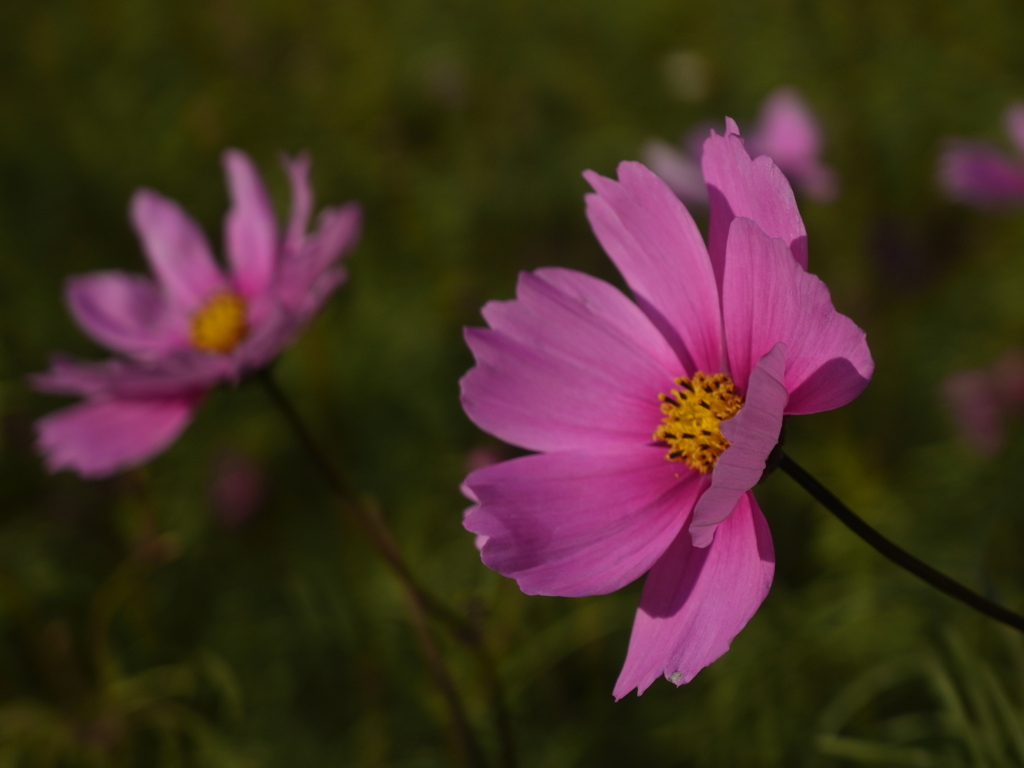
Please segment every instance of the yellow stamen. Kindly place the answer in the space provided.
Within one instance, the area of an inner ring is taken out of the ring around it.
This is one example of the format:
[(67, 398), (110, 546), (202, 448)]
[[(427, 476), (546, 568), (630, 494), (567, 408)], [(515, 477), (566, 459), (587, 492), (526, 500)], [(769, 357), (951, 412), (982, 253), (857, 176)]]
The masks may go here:
[(201, 350), (212, 353), (229, 353), (244, 338), (248, 330), (246, 317), (247, 307), (244, 299), (233, 291), (223, 290), (212, 295), (192, 317), (191, 330), (191, 340), (194, 346)]
[(723, 373), (709, 375), (699, 371), (690, 378), (681, 377), (674, 380), (680, 388), (671, 390), (669, 394), (659, 394), (663, 416), (662, 422), (653, 435), (654, 440), (664, 442), (669, 446), (668, 459), (685, 463), (702, 474), (711, 470), (721, 454), (730, 444), (720, 431), (720, 423), (734, 416), (742, 408), (743, 398), (736, 392), (731, 378)]

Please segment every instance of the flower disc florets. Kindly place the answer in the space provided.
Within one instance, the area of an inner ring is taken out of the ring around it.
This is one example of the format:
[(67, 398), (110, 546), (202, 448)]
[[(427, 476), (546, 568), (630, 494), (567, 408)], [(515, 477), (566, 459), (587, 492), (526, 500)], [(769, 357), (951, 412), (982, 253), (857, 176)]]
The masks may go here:
[(692, 378), (680, 377), (674, 380), (680, 388), (671, 390), (669, 394), (659, 394), (663, 416), (662, 422), (652, 437), (669, 445), (668, 460), (686, 462), (692, 468), (703, 474), (709, 472), (730, 443), (722, 434), (719, 427), (720, 423), (736, 415), (743, 405), (743, 398), (736, 392), (731, 378), (725, 372), (710, 375), (697, 371)]
[(234, 349), (245, 336), (248, 330), (245, 299), (230, 290), (219, 291), (209, 298), (193, 316), (191, 322), (191, 340), (194, 346), (203, 351), (213, 353), (227, 353)]

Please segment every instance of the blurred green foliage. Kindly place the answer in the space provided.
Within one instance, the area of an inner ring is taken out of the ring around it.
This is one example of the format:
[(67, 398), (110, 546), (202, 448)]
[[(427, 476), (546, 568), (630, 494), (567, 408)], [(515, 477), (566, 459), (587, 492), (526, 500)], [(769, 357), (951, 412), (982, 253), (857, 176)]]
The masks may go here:
[[(779, 572), (772, 594), (727, 655), (681, 690), (661, 680), (641, 698), (611, 699), (640, 588), (578, 601), (527, 596), (481, 565), (461, 520), (459, 485), (472, 449), (501, 447), (472, 427), (459, 410), (456, 381), (471, 363), (459, 333), (488, 298), (509, 298), (517, 271), (548, 264), (574, 267), (620, 282), (590, 233), (582, 212), (583, 168), (609, 173), (650, 137), (674, 138), (702, 120), (752, 122), (762, 97), (780, 84), (796, 85), (823, 120), (827, 160), (840, 174), (844, 193), (830, 206), (802, 203), (814, 270), (830, 284), (837, 306), (867, 329), (878, 367), (873, 384), (852, 407), (792, 423), (789, 451), (871, 522), (923, 558), (1014, 608), (1024, 607), (1023, 435), (1018, 430), (996, 460), (974, 457), (956, 435), (936, 393), (943, 376), (989, 362), (1024, 336), (1024, 213), (992, 217), (944, 204), (934, 183), (935, 155), (947, 134), (1001, 140), (1001, 110), (1024, 93), (1024, 6), (1010, 0), (883, 1), (478, 0), (40, 0), (0, 4), (0, 598), (0, 766), (428, 766), (456, 764), (443, 707), (418, 654), (399, 589), (356, 530), (340, 521), (330, 496), (260, 389), (214, 392), (182, 440), (150, 466), (100, 483), (45, 474), (31, 447), (31, 421), (59, 403), (30, 393), (23, 378), (57, 349), (94, 357), (105, 354), (76, 331), (59, 298), (65, 275), (103, 268), (144, 268), (124, 211), (133, 188), (148, 185), (182, 201), (217, 242), (226, 201), (217, 161), (223, 146), (244, 147), (264, 169), (282, 211), (287, 199), (276, 153), (309, 149), (319, 201), (361, 200), (366, 233), (350, 261), (351, 279), (308, 333), (278, 364), (278, 376), (357, 488), (380, 500), (422, 580), (481, 624), (499, 659), (523, 766), (1007, 766), (1024, 764), (1021, 642), (893, 568), (824, 514), (784, 477), (773, 477), (757, 492), (775, 533)], [(228, 456), (242, 456), (265, 480), (264, 502), (243, 522), (225, 520), (210, 487)], [(488, 751), (497, 743), (478, 671), (461, 647), (443, 646)], [(673, 64), (685, 50), (706, 82), (683, 84)]]

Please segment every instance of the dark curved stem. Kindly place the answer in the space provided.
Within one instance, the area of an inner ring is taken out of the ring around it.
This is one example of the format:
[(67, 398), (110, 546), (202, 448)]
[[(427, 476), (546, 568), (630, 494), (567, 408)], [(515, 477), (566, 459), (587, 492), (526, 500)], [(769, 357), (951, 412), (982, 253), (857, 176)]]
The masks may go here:
[(437, 687), (449, 708), (455, 739), (468, 765), (485, 767), (487, 764), (468, 719), (457, 688), (445, 663), (443, 657), (431, 630), (427, 614), (423, 604), (410, 589), (406, 593), (412, 625), (425, 660)]
[(860, 518), (817, 480), (787, 455), (783, 454), (779, 467), (851, 530), (881, 554), (897, 565), (903, 568), (942, 592), (962, 602), (989, 617), (1024, 632), (1024, 617), (986, 598), (913, 556), (888, 539)]
[(418, 582), (404, 558), (400, 548), (377, 505), (371, 498), (358, 498), (321, 449), (292, 402), (278, 385), (268, 368), (256, 374), (272, 400), (285, 417), (296, 437), (340, 502), (345, 512), (369, 538), (374, 547), (405, 588), (413, 626), (430, 670), (449, 707), (456, 733), (471, 765), (484, 765), (485, 761), (470, 727), (457, 691), (430, 630), (427, 617), (431, 616), (446, 624), (456, 639), (472, 650), (484, 673), (486, 686), (489, 692), (499, 734), (504, 768), (514, 768), (517, 764), (510, 722), (501, 685), (494, 664), (476, 626), (440, 601)]
[(394, 537), (375, 504), (358, 498), (322, 451), (291, 401), (277, 383), (269, 369), (265, 369), (256, 375), (273, 401), (285, 417), (302, 447), (314, 462), (319, 472), (341, 502), (345, 511), (368, 537), (378, 552), (406, 588), (414, 593), (427, 612), (447, 624), (456, 635), (467, 642), (476, 642), (478, 634), (476, 628), (468, 621), (450, 609), (420, 585), (407, 564)]
[[(455, 737), (468, 763), (474, 766), (485, 766), (486, 762), (470, 726), (455, 684), (430, 629), (427, 618), (428, 613), (438, 614), (449, 620), (455, 615), (435, 600), (418, 584), (401, 554), (396, 542), (380, 515), (360, 503), (318, 445), (291, 401), (279, 387), (267, 368), (257, 375), (273, 401), (285, 417), (299, 441), (341, 503), (344, 510), (364, 532), (403, 585), (409, 603), (411, 623), (431, 674), (448, 707)], [(461, 618), (455, 617), (455, 622), (462, 623)]]

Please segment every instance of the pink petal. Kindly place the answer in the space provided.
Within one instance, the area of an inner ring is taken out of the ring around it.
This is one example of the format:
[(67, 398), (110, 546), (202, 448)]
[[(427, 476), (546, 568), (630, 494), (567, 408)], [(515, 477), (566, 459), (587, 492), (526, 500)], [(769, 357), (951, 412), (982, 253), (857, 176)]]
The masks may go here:
[(237, 362), (239, 372), (243, 374), (257, 370), (272, 362), (282, 351), (295, 342), (334, 291), (345, 281), (346, 272), (337, 266), (322, 271), (312, 283), (306, 287), (305, 294), (295, 307), (279, 302), (269, 301), (261, 308), (250, 313), (259, 316), (259, 322), (254, 321), (249, 333), (232, 355), (232, 359)]
[(143, 463), (164, 450), (179, 436), (191, 419), (198, 402), (198, 396), (155, 400), (116, 400), (100, 402), (84, 402), (55, 412), (36, 422), (38, 450), (44, 455), (48, 469), (53, 472), (63, 469), (70, 469), (87, 478), (103, 477)]
[(157, 357), (188, 346), (188, 339), (183, 316), (170, 313), (163, 295), (150, 278), (117, 271), (102, 271), (70, 277), (65, 284), (66, 302), (77, 323), (96, 341), (114, 350), (142, 359)]
[(982, 207), (997, 207), (1002, 205), (1019, 204), (1024, 200), (1024, 164), (1007, 156), (990, 144), (951, 139), (941, 155), (939, 161), (939, 183), (952, 200)]
[(568, 450), (588, 448), (603, 451), (648, 443), (661, 418), (656, 399), (641, 397), (601, 378), (594, 379), (571, 361), (562, 361), (489, 330), (469, 328), (464, 335), (478, 363), (461, 380), (462, 404), (468, 416), (480, 428), (506, 442), (531, 450)]
[(693, 546), (703, 548), (711, 544), (717, 528), (731, 514), (742, 497), (759, 482), (765, 470), (767, 458), (778, 442), (785, 410), (789, 396), (783, 383), (787, 362), (785, 344), (779, 343), (760, 359), (751, 375), (744, 404), (737, 415), (721, 424), (720, 429), (731, 444), (720, 456), (713, 471), (711, 485), (700, 498), (695, 507), (690, 530)]
[(278, 250), (278, 236), (274, 211), (257, 169), (247, 154), (234, 148), (223, 152), (222, 159), (232, 204), (225, 218), (225, 250), (231, 265), (235, 288), (246, 297), (257, 296), (264, 292), (274, 276)]
[(1008, 108), (1004, 117), (1005, 125), (1008, 135), (1014, 143), (1018, 153), (1024, 154), (1024, 103), (1017, 102), (1013, 104)]
[(141, 188), (133, 195), (130, 205), (131, 218), (151, 267), (159, 282), (172, 301), (180, 310), (191, 312), (199, 308), (212, 293), (226, 288), (227, 284), (210, 251), (204, 235), (194, 221), (173, 201), (151, 190)]
[(707, 205), (707, 191), (699, 164), (675, 147), (661, 140), (650, 140), (643, 146), (641, 153), (642, 161), (668, 185), (671, 190), (685, 203), (691, 205)]
[(306, 238), (306, 229), (309, 225), (309, 218), (313, 211), (313, 188), (309, 181), (310, 160), (308, 153), (302, 152), (291, 158), (284, 158), (283, 163), (292, 194), (292, 204), (291, 213), (288, 218), (288, 229), (284, 239), (285, 254), (297, 254)]
[(304, 328), (308, 319), (306, 315), (288, 311), (279, 306), (271, 306), (264, 315), (259, 325), (254, 327), (232, 355), (238, 363), (239, 370), (243, 374), (258, 370), (271, 362), (288, 346), (293, 343)]
[(638, 162), (623, 162), (618, 166), (619, 182), (588, 171), (583, 174), (596, 192), (586, 196), (587, 214), (596, 236), (633, 291), (640, 306), (670, 342), (688, 372), (720, 370), (721, 336), (718, 292), (703, 240), (688, 211), (662, 180)]
[(737, 218), (730, 229), (723, 287), (723, 310), (731, 374), (742, 391), (753, 365), (779, 341), (787, 344), (785, 385), (791, 396), (787, 414), (805, 414), (836, 408), (854, 399), (866, 386), (873, 372), (873, 363), (863, 332), (848, 318), (834, 310), (828, 289), (822, 281), (796, 264), (784, 242), (769, 238), (753, 221)]
[[(639, 307), (614, 286), (596, 277), (571, 269), (549, 267), (519, 274), (516, 301), (491, 301), (481, 311), (490, 328), (537, 349), (547, 349), (555, 356), (566, 358), (575, 357), (587, 368), (601, 368), (618, 364), (621, 370), (597, 373), (609, 379), (623, 381), (626, 388), (647, 389), (652, 379), (661, 387), (680, 373), (680, 363), (670, 346)], [(552, 334), (552, 328), (567, 325), (565, 334)]]
[(647, 446), (661, 418), (658, 394), (670, 388), (674, 377), (682, 374), (672, 350), (643, 313), (615, 288), (597, 279), (567, 270), (541, 270), (536, 274), (521, 274), (515, 301), (489, 303), (482, 312), (494, 329), (466, 329), (466, 338), (478, 362), (462, 380), (462, 401), (467, 414), (482, 429), (510, 443), (533, 450), (620, 450), (622, 446)]
[(173, 399), (210, 388), (218, 382), (235, 377), (234, 365), (226, 357), (190, 352), (166, 358), (157, 363), (147, 364), (116, 359), (100, 362), (86, 362), (55, 356), (48, 371), (31, 375), (30, 382), (34, 390), (57, 395), (70, 395), (104, 399)]
[(465, 482), (478, 505), (470, 510), (463, 524), (469, 531), (488, 538), (481, 553), (485, 565), (516, 580), (526, 594), (577, 596), (609, 593), (636, 579), (658, 559), (682, 528), (704, 481), (698, 474), (666, 460), (662, 446), (647, 446), (621, 454), (556, 453), (532, 455), (486, 467), (471, 474)]
[[(467, 517), (478, 509), (478, 499), (465, 481), (460, 486), (460, 492), (467, 498), (474, 502), (472, 506), (464, 510), (463, 519), (464, 524)], [(474, 536), (474, 544), (477, 550), (481, 551), (490, 537), (478, 534)]]
[(319, 214), (316, 231), (310, 236), (308, 257), (316, 270), (321, 271), (331, 266), (354, 246), (360, 235), (362, 223), (362, 207), (357, 203), (351, 202), (344, 205), (325, 209)]
[(278, 291), (282, 300), (290, 308), (312, 314), (310, 292), (325, 272), (330, 271), (337, 260), (348, 253), (355, 245), (360, 235), (362, 214), (361, 208), (356, 202), (325, 209), (319, 217), (317, 230), (305, 240), (303, 247), (295, 254), (290, 253), (282, 265)]
[(686, 531), (681, 532), (671, 546), (652, 568), (645, 582), (630, 641), (626, 661), (614, 689), (615, 698), (620, 699), (635, 689), (641, 695), (660, 674), (677, 685), (689, 682), (702, 669), (723, 655), (766, 597), (773, 579), (775, 557), (768, 526), (752, 494), (746, 493), (734, 511), (721, 525), (712, 545), (704, 549), (692, 547)]
[(807, 269), (807, 252), (806, 233), (789, 182), (773, 161), (763, 156), (751, 161), (737, 132), (728, 133), (719, 137), (714, 131), (705, 143), (702, 164), (709, 195), (709, 251), (716, 275), (720, 283), (725, 270), (726, 248), (730, 227), (734, 218), (743, 217), (753, 220), (771, 237), (783, 239), (790, 247), (792, 255), (803, 268)]
[(315, 315), (331, 296), (347, 279), (347, 271), (341, 267), (329, 267), (321, 273), (315, 282), (310, 286), (308, 299), (302, 312), (304, 321)]

